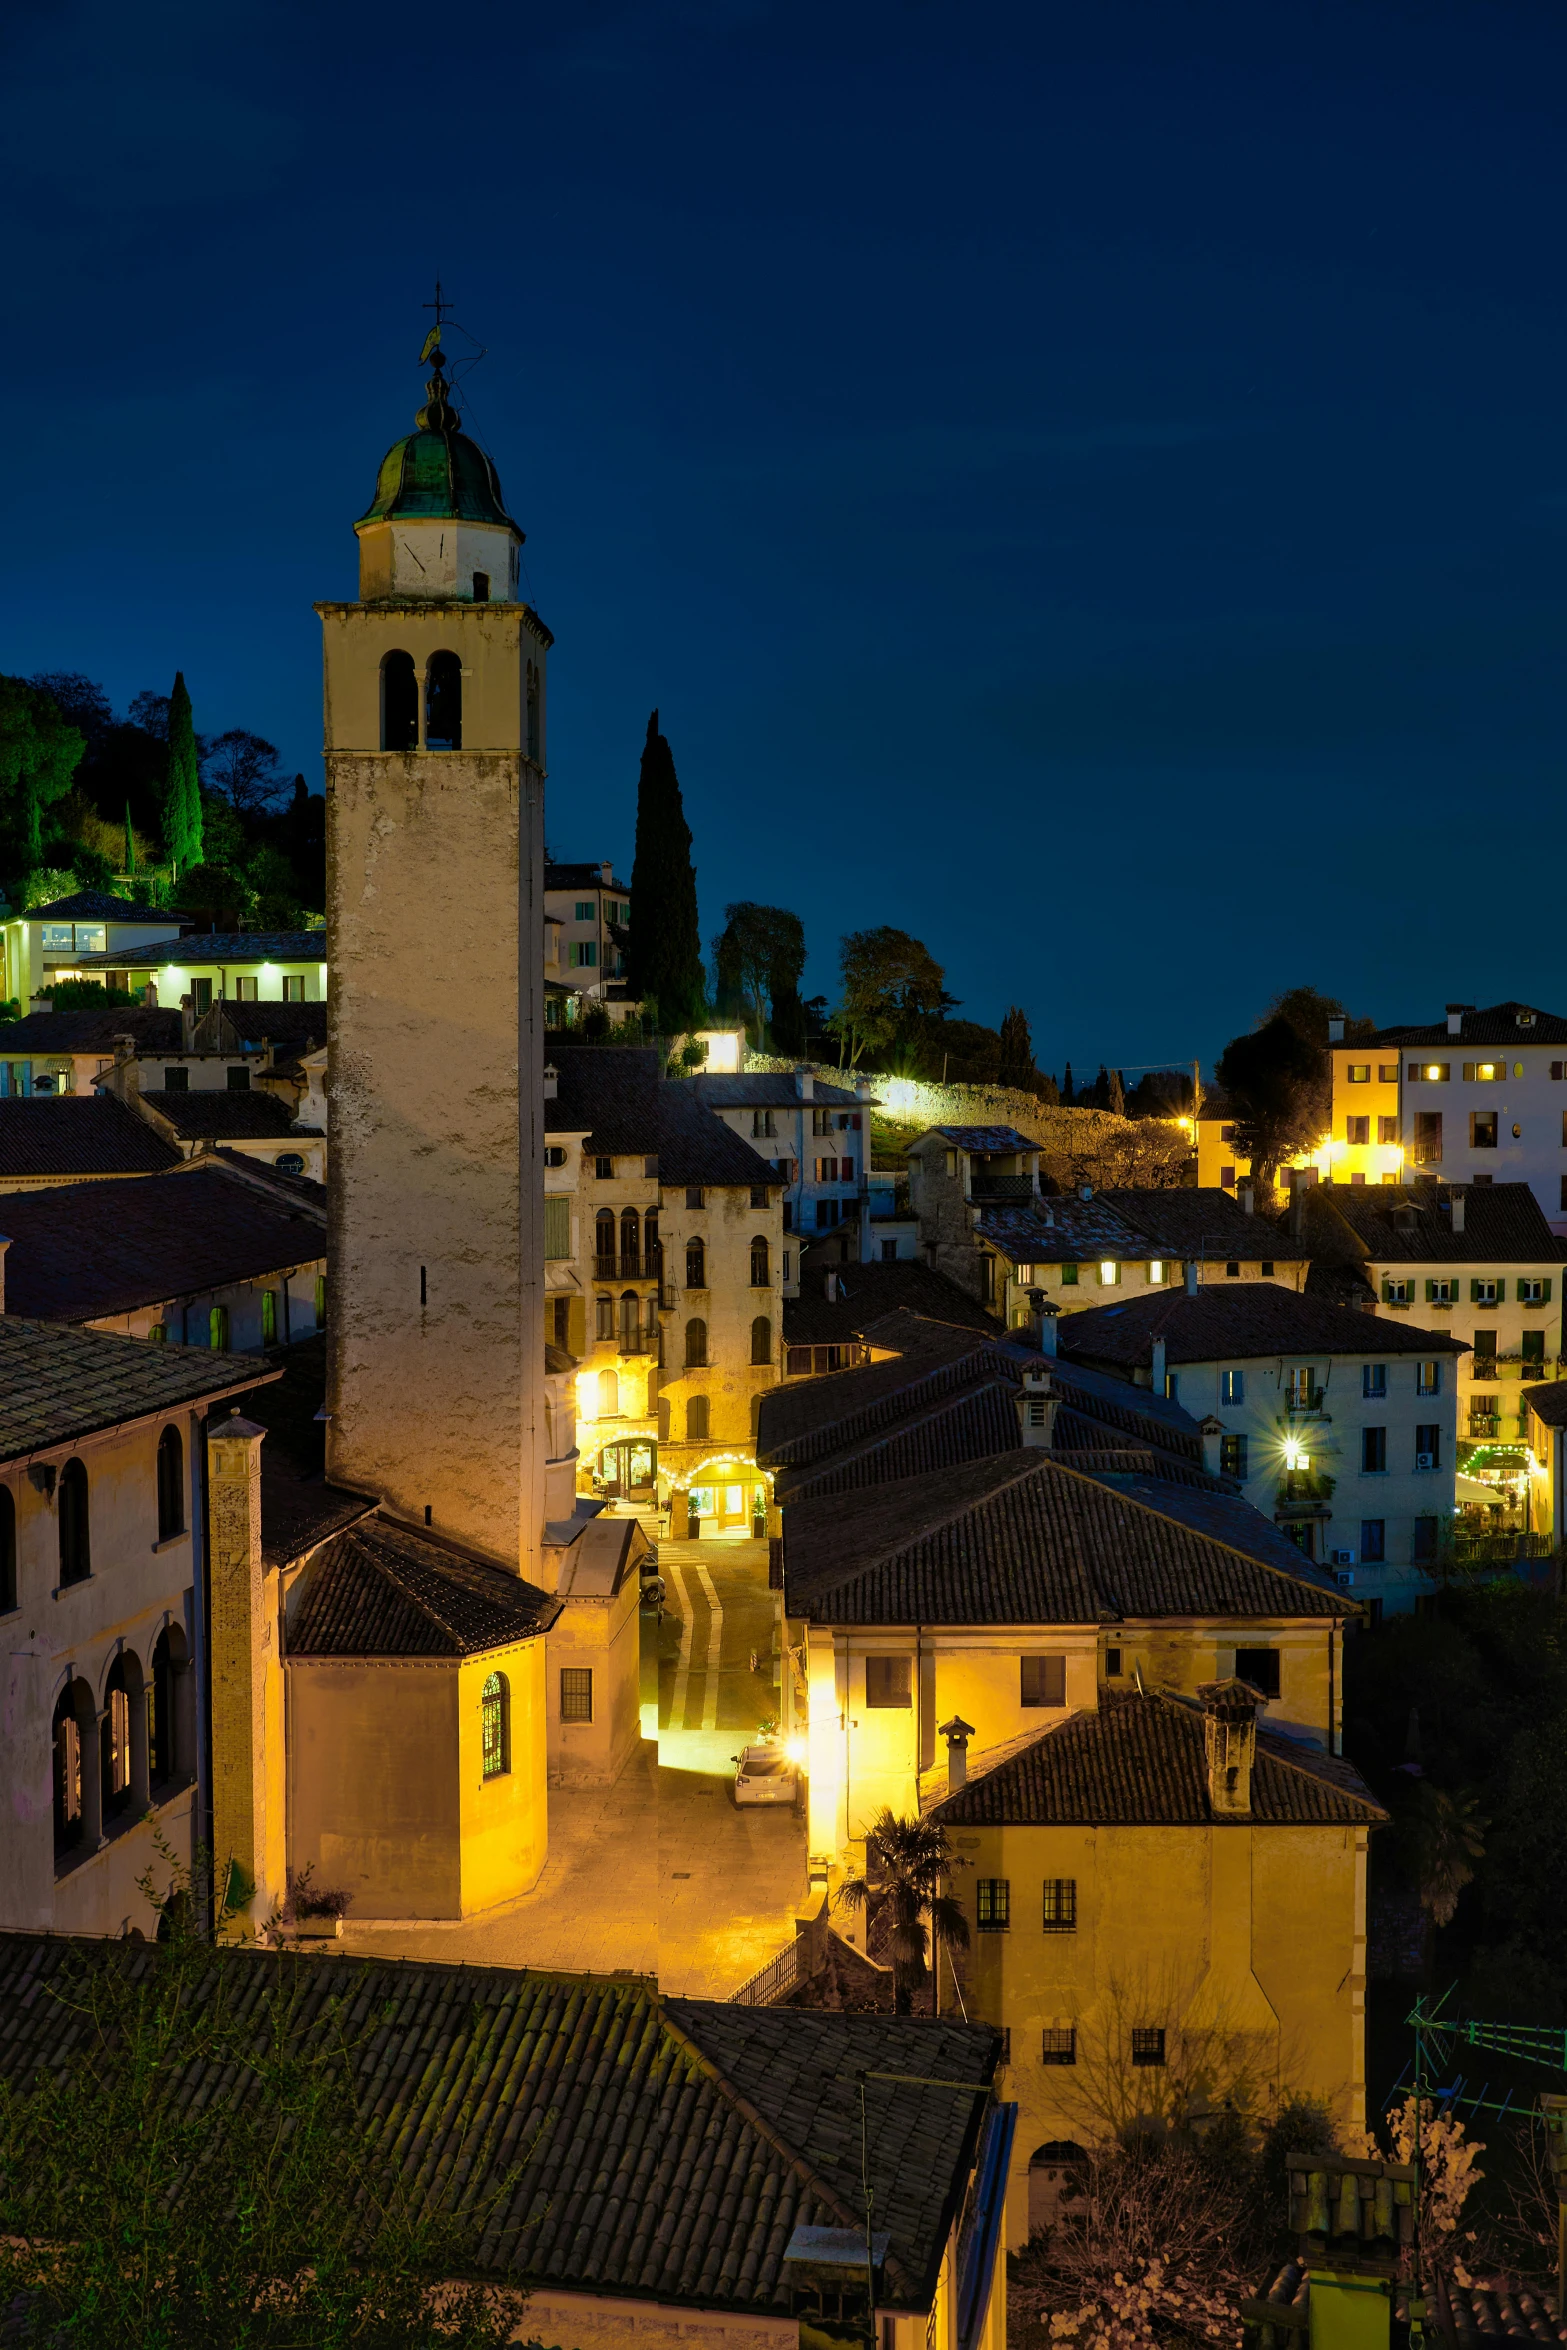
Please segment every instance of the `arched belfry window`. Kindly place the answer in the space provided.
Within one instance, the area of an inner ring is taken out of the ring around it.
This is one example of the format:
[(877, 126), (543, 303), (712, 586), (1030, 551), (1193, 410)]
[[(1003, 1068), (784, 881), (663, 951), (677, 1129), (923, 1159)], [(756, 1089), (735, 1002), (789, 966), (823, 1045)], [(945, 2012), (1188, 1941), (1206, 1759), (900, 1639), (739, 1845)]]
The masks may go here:
[(505, 1774), (510, 1770), (509, 1742), (509, 1690), (506, 1676), (493, 1672), (485, 1682), (482, 1694), (482, 1776), (486, 1780)]
[(418, 687), (413, 657), (405, 651), (393, 650), (384, 656), (381, 667), (382, 724), (381, 731), (382, 749), (392, 751), (410, 751), (418, 746)]
[(448, 650), (433, 654), (428, 664), (426, 692), (426, 747), (433, 750), (457, 751), (462, 748), (462, 670), (459, 655)]

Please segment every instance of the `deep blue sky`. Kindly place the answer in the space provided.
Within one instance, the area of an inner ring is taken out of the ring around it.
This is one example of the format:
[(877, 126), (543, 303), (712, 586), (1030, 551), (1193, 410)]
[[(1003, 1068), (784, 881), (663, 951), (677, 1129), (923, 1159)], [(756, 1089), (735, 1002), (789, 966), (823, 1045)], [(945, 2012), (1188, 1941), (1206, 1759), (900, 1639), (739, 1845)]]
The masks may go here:
[(972, 1018), (1025, 1005), (1043, 1065), (1211, 1056), (1280, 987), (1309, 980), (1385, 1021), (1515, 994), (1567, 1010), (1558, 901), (1564, 742), (1564, 80), (1567, 22), (1555, 0), (1053, 0), (940, 8), (924, 0), (686, 0), (684, 5), (183, 5), (7, 10), (0, 59), (9, 312), (4, 669), (81, 668), (122, 701), (184, 667), (202, 728), (255, 727), (319, 782), (318, 599), (354, 593), (353, 521), (420, 395), (416, 358), (437, 266), (488, 355), (464, 400), (525, 530), (532, 597), (553, 627), (550, 838), (562, 855), (630, 858), (637, 752), (653, 703), (674, 746), (695, 838), (705, 938), (740, 894), (796, 906), (827, 990), (840, 931), (890, 921), (925, 937)]

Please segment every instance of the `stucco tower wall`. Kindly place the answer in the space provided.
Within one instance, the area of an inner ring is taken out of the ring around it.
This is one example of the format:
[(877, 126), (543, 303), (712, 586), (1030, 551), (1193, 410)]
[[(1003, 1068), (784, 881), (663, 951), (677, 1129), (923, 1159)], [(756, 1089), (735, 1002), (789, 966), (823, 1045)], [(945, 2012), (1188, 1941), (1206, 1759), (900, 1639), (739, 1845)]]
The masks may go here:
[[(328, 1016), (328, 1084), (334, 1140), (329, 1203), (328, 1476), (381, 1497), (392, 1512), (478, 1548), (515, 1571), (535, 1574), (543, 1515), (542, 948), (543, 770), (522, 749), (527, 665), (544, 654), (520, 606), (324, 605), (328, 888), (334, 974)], [(380, 752), (380, 663), (390, 650), (408, 651), (421, 675), (434, 651), (457, 650), (463, 665), (463, 750)]]

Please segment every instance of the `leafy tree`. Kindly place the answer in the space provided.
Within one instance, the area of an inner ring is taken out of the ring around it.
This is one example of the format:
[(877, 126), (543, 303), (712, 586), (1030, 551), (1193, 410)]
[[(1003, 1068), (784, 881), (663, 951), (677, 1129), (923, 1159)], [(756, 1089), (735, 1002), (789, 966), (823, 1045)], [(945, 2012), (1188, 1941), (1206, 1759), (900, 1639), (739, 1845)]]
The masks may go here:
[(199, 928), (228, 932), (244, 929), (253, 921), (256, 897), (249, 884), (226, 866), (203, 862), (177, 875), (170, 890), (171, 906), (194, 920)]
[(7, 863), (14, 872), (26, 873), (43, 864), (43, 814), (69, 792), (85, 746), (80, 730), (66, 723), (52, 699), (20, 679), (0, 676), (0, 838)]
[(246, 729), (230, 729), (206, 745), (201, 762), (202, 779), (209, 789), (222, 793), (239, 816), (251, 819), (277, 811), (290, 794), (291, 786), (281, 773), (276, 746)]
[(699, 1025), (705, 1003), (691, 832), (685, 820), (681, 790), (669, 743), (659, 730), (656, 709), (649, 718), (640, 771), (627, 950), (627, 977), (633, 997), (655, 1008), (664, 1031), (677, 1034)]
[(1277, 1013), (1260, 1028), (1230, 1041), (1217, 1063), (1216, 1077), (1234, 1107), (1235, 1148), (1248, 1159), (1265, 1192), (1273, 1185), (1280, 1164), (1318, 1142), (1329, 1113), (1330, 1087), (1325, 1053), (1305, 1039), (1287, 1017)]
[(1344, 1041), (1349, 1042), (1361, 1041), (1375, 1033), (1375, 1024), (1367, 1019), (1350, 1016), (1340, 1000), (1307, 986), (1285, 990), (1272, 1000), (1256, 1024), (1260, 1028), (1273, 1018), (1283, 1018), (1307, 1044), (1325, 1053), (1329, 1043), (1329, 1023), (1337, 1018), (1345, 1021)]
[(840, 966), (844, 988), (841, 1003), (828, 1024), (838, 1036), (849, 1067), (857, 1067), (866, 1051), (884, 1053), (893, 1043), (906, 1041), (926, 1022), (940, 1017), (951, 1001), (945, 994), (943, 969), (922, 942), (896, 927), (882, 926), (848, 934), (840, 941)]
[(759, 1043), (780, 997), (796, 996), (805, 961), (805, 937), (801, 918), (785, 909), (742, 900), (725, 907), (725, 929), (714, 942), (714, 960), (721, 1002), (731, 1000), (736, 1012), (743, 1012), (753, 1035)]
[(17, 2344), (111, 2343), (181, 2350), (242, 2343), (246, 2349), (495, 2350), (515, 2334), (526, 2295), (505, 2282), (463, 2283), (481, 2270), (483, 2238), (516, 2184), (515, 2164), (473, 2190), (466, 2154), (442, 2180), (422, 2182), (378, 2114), (372, 2048), (380, 2014), (356, 2015), (368, 1970), (345, 1961), (323, 1997), (320, 1962), (289, 1953), (218, 1952), (190, 1932), (188, 1884), (163, 1903), (166, 1938), (138, 1948), (116, 1941), (80, 1946), (33, 1994), (71, 2008), (71, 2051), (46, 2078), (0, 2080), (0, 2303)]
[(167, 712), (167, 759), (164, 796), (164, 840), (170, 862), (178, 873), (201, 864), (203, 855), (203, 825), (197, 747), (190, 702), (182, 673), (177, 673)]
[(837, 1896), (846, 1907), (866, 1908), (874, 1893), (890, 1911), (890, 1946), (894, 1975), (894, 2013), (912, 2014), (913, 1994), (928, 1980), (926, 1918), (931, 1945), (952, 1950), (968, 1947), (969, 1931), (961, 1903), (940, 1889), (954, 1864), (946, 1832), (939, 1824), (922, 1818), (904, 1819), (884, 1806), (867, 1833), (880, 1861), (880, 1876), (874, 1884), (868, 1875), (847, 1877)]
[(1001, 1024), (998, 1081), (1001, 1086), (1018, 1090), (1030, 1090), (1035, 1082), (1034, 1055), (1027, 1017), (1021, 1008), (1015, 1005), (1008, 1008)]

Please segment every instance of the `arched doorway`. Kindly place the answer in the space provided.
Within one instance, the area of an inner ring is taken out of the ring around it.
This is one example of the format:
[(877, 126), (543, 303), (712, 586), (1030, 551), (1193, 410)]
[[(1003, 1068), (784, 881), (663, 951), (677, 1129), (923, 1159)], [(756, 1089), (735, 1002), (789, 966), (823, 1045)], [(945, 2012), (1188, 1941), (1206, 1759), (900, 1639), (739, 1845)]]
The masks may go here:
[(1085, 2148), (1073, 2141), (1049, 2141), (1038, 2147), (1030, 2158), (1028, 2179), (1029, 2193), (1029, 2235), (1055, 2227), (1079, 2203), (1085, 2189), (1088, 2158)]

